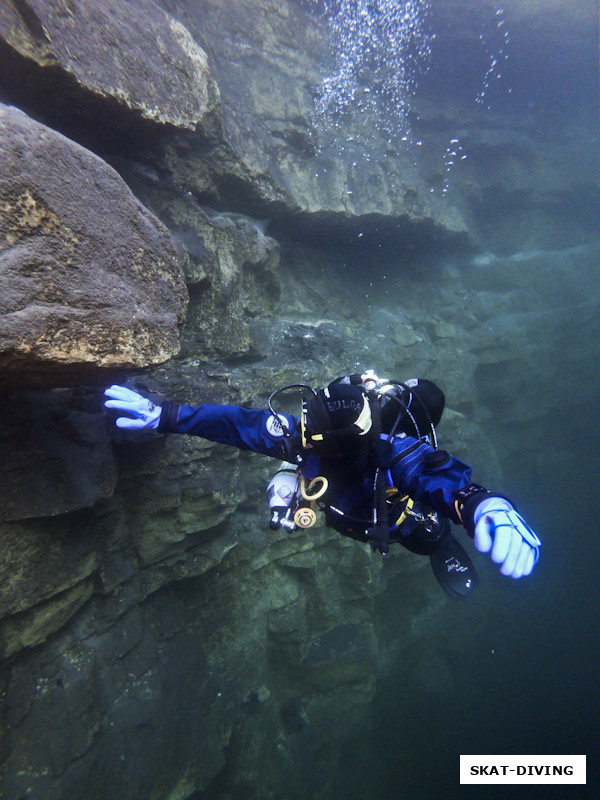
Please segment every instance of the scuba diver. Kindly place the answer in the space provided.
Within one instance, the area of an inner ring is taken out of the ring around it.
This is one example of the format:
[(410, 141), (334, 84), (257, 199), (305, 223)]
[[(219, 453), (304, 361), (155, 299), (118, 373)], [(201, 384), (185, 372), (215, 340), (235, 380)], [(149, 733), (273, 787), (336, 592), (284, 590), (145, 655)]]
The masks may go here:
[[(516, 579), (530, 574), (538, 560), (541, 542), (507, 498), (471, 481), (471, 467), (438, 447), (436, 429), (444, 410), (444, 394), (433, 382), (418, 378), (403, 382), (380, 379), (373, 371), (338, 378), (320, 391), (301, 383), (278, 388), (268, 399), (268, 410), (247, 409), (239, 406), (206, 404), (198, 406), (177, 405), (163, 400), (159, 406), (127, 387), (114, 385), (106, 390), (106, 409), (117, 413), (116, 426), (125, 430), (155, 429), (159, 432), (189, 434), (283, 460), (266, 490), (271, 512), (270, 528), (291, 531), (312, 526), (321, 510), (326, 524), (344, 535), (366, 543), (385, 556), (396, 541), (412, 552), (429, 556), (435, 576), (446, 592), (454, 598), (469, 596), (479, 579), (467, 553), (452, 535), (450, 521), (463, 525), (480, 552), (489, 552), (502, 574)], [(276, 410), (274, 401), (289, 392), (303, 392), (300, 417)]]

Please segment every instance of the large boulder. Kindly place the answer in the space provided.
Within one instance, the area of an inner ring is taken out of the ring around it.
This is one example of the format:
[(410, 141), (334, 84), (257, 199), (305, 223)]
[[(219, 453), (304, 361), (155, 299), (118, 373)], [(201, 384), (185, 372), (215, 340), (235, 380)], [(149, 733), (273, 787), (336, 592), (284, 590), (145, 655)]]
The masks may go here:
[(41, 96), (50, 89), (58, 103), (64, 100), (51, 89), (73, 87), (81, 100), (111, 101), (113, 110), (119, 106), (144, 119), (179, 128), (194, 130), (213, 109), (218, 100), (218, 92), (209, 75), (206, 54), (184, 27), (149, 0), (102, 0), (98, 2), (66, 3), (55, 0), (8, 0), (0, 7), (0, 42), (6, 51), (6, 65), (18, 65), (22, 80), (32, 80), (28, 90)]
[(57, 386), (96, 372), (101, 367), (139, 367), (162, 362), (179, 352), (178, 325), (183, 321), (187, 298), (182, 269), (168, 231), (133, 195), (114, 169), (87, 150), (33, 120), (15, 108), (0, 105), (0, 386), (44, 383)]

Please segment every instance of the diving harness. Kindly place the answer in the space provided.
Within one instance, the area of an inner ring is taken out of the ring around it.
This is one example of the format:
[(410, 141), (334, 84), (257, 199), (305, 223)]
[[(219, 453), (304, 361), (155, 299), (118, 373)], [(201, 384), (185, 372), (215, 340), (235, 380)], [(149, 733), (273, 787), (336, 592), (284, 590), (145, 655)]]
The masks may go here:
[[(271, 513), (270, 527), (274, 530), (281, 528), (289, 532), (315, 525), (317, 501), (320, 508), (362, 528), (362, 535), (347, 534), (355, 538), (369, 541), (372, 547), (384, 554), (389, 551), (390, 526), (397, 528), (411, 520), (432, 536), (436, 536), (441, 524), (436, 513), (419, 508), (408, 494), (403, 494), (387, 484), (390, 464), (391, 440), (405, 416), (411, 421), (417, 439), (427, 442), (437, 450), (437, 439), (435, 429), (427, 408), (419, 396), (405, 383), (381, 379), (370, 370), (360, 375), (352, 375), (339, 380), (356, 385), (364, 394), (370, 411), (369, 427), (373, 428), (373, 444), (375, 471), (373, 487), (373, 508), (370, 520), (356, 519), (327, 503), (324, 498), (329, 487), (327, 477), (317, 476), (308, 481), (303, 475), (304, 455), (290, 447), (289, 451), (297, 463), (285, 460), (271, 480), (266, 491)], [(302, 448), (317, 446), (324, 438), (323, 434), (310, 434), (307, 428), (307, 403), (303, 396), (301, 420)], [(278, 395), (292, 390), (307, 389), (316, 397), (317, 391), (305, 384), (291, 384), (275, 391), (269, 398), (268, 405), (273, 416), (278, 418), (272, 402)], [(413, 398), (420, 404), (428, 421), (428, 432), (422, 433), (409, 407)], [(381, 408), (391, 402), (397, 404), (398, 411), (392, 424), (382, 426)], [(354, 427), (364, 427), (364, 409)], [(392, 523), (391, 511), (396, 505), (399, 513)], [(290, 441), (293, 435), (283, 426), (284, 434)], [(332, 431), (324, 435), (335, 436), (337, 432)]]

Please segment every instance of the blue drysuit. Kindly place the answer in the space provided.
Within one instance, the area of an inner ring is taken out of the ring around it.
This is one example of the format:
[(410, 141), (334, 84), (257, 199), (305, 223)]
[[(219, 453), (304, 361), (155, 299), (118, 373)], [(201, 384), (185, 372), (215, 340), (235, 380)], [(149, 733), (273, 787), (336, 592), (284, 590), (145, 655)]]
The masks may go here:
[[(279, 414), (291, 436), (284, 435), (281, 422), (266, 410), (250, 410), (237, 406), (208, 404), (195, 407), (166, 403), (163, 408), (158, 431), (196, 435), (212, 441), (263, 454), (280, 460), (293, 461), (296, 454), (300, 454), (303, 464), (303, 473), (307, 479), (320, 474), (328, 478), (329, 488), (321, 505), (328, 524), (344, 534), (367, 542), (366, 532), (373, 509), (374, 468), (367, 465), (353, 469), (352, 462), (341, 465), (338, 459), (319, 459), (308, 449), (302, 449), (299, 420), (291, 414)], [(435, 450), (424, 441), (403, 434), (391, 438), (391, 455), (388, 484), (438, 513), (443, 518), (460, 523), (454, 504), (458, 491), (471, 485), (471, 467), (443, 451)], [(402, 540), (403, 536), (394, 525), (397, 515), (390, 515), (390, 541)], [(358, 524), (362, 519), (367, 523), (364, 527)]]

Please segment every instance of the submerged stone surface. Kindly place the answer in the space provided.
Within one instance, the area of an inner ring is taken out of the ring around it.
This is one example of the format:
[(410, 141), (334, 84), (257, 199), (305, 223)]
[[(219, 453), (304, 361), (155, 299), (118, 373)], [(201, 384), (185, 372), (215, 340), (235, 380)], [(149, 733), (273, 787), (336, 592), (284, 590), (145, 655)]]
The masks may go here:
[(109, 99), (147, 120), (193, 131), (213, 109), (219, 97), (209, 74), (206, 54), (185, 28), (149, 0), (99, 0), (95, 2), (57, 2), (53, 0), (5, 0), (0, 11), (0, 38), (6, 51), (7, 64), (18, 55), (25, 59), (19, 65), (26, 78), (31, 76), (23, 66), (29, 61), (28, 71), (36, 64), (38, 86), (30, 89), (41, 93), (58, 85), (59, 75), (63, 78), (62, 89), (69, 85), (89, 103), (89, 94), (99, 100)]
[(224, 359), (232, 357), (254, 357), (265, 352), (269, 320), (280, 309), (281, 293), (281, 279), (279, 271), (279, 243), (264, 232), (269, 220), (259, 220), (235, 213), (222, 212), (200, 205), (190, 192), (177, 191), (174, 187), (162, 185), (155, 174), (124, 164), (122, 170), (134, 192), (168, 227), (180, 255), (190, 296), (187, 318), (182, 340), (182, 356), (198, 359)]
[(115, 171), (93, 153), (38, 123), (15, 108), (0, 105), (0, 383), (9, 386), (71, 383), (101, 367), (145, 366), (164, 361), (179, 351), (178, 328), (184, 317), (187, 295), (181, 268), (169, 232), (136, 199)]
[(3, 422), (0, 444), (0, 522), (54, 516), (94, 505), (97, 501), (112, 494), (118, 480), (117, 469), (105, 420), (91, 408), (77, 408), (77, 401), (69, 390), (48, 391), (23, 391), (0, 397), (0, 412)]
[(371, 229), (391, 218), (399, 225), (398, 241), (407, 227), (423, 225), (432, 233), (452, 242), (466, 236), (466, 223), (458, 208), (445, 205), (438, 196), (432, 195), (410, 152), (405, 151), (365, 120), (351, 121), (349, 130), (330, 130), (320, 131), (314, 104), (315, 90), (328, 66), (332, 44), (325, 20), (292, 0), (243, 0), (232, 7), (217, 0), (197, 2), (161, 0), (161, 5), (183, 22), (197, 40), (210, 47), (212, 71), (220, 88), (222, 103), (222, 134), (219, 142), (201, 143), (188, 138), (174, 138), (165, 147), (165, 160), (175, 181), (212, 201), (236, 206), (258, 214), (290, 221), (311, 236), (360, 223)]

